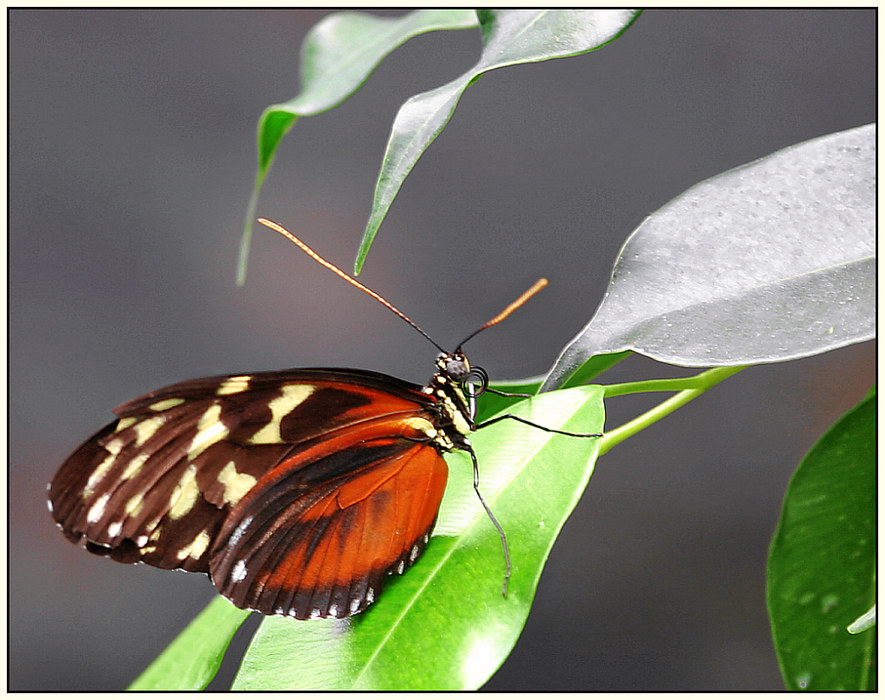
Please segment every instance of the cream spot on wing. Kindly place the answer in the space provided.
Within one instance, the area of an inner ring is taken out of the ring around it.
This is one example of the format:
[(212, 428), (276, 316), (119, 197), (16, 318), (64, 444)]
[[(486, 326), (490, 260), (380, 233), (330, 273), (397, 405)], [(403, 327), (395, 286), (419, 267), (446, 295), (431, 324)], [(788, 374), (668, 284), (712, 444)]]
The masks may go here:
[(361, 602), (359, 598), (355, 598), (351, 600), (349, 609), (351, 614), (355, 614), (359, 608)]
[(231, 461), (222, 469), (218, 476), (219, 482), (224, 485), (224, 493), (223, 497), (225, 501), (232, 504), (236, 504), (257, 482), (256, 478), (248, 474), (237, 472), (235, 463)]
[(410, 562), (414, 562), (417, 557), (419, 553), (418, 545), (414, 545), (410, 553)]
[(317, 619), (321, 618), (321, 611), (318, 609), (313, 609), (309, 615), (309, 619)]
[(329, 606), (328, 614), (333, 617), (337, 617), (338, 610), (338, 606), (335, 604), (333, 604)]
[(83, 492), (83, 496), (87, 498), (93, 494), (95, 486), (107, 473), (116, 459), (116, 454), (109, 454), (108, 457), (99, 464), (92, 473), (89, 478)]
[(177, 519), (188, 513), (196, 502), (199, 495), (199, 491), (196, 478), (196, 467), (191, 465), (186, 470), (179, 483), (175, 487), (172, 495), (170, 499), (170, 509), (167, 516), (172, 519)]
[(230, 377), (220, 384), (216, 392), (216, 395), (225, 395), (243, 392), (249, 388), (251, 377), (247, 375)]
[(203, 531), (186, 547), (178, 551), (177, 556), (182, 560), (189, 558), (197, 561), (207, 549), (210, 543), (210, 538), (208, 532)]
[(143, 494), (137, 493), (128, 500), (124, 507), (124, 512), (130, 516), (137, 516), (144, 504)]
[(124, 481), (130, 479), (138, 473), (141, 468), (150, 456), (150, 453), (146, 452), (138, 455), (130, 461), (120, 478)]
[(147, 543), (148, 539), (147, 535), (141, 535), (137, 537), (135, 541), (137, 546), (140, 548), (144, 547)]
[(218, 422), (221, 414), (222, 408), (220, 403), (213, 403), (203, 414), (200, 418), (197, 427), (199, 433), (209, 429)]
[(229, 433), (228, 428), (219, 420), (222, 410), (221, 405), (216, 403), (211, 406), (201, 417), (198, 424), (196, 433), (188, 449), (188, 459), (192, 460), (210, 446), (226, 438)]
[(374, 588), (370, 587), (367, 589), (366, 598), (367, 604), (371, 604), (374, 600), (375, 596)]
[(112, 538), (116, 537), (122, 530), (122, 522), (118, 521), (112, 523), (108, 525), (107, 531), (107, 535)]
[(126, 441), (121, 437), (116, 437), (103, 444), (104, 449), (108, 452), (114, 455), (118, 455), (126, 445)]
[(157, 527), (157, 522), (158, 524), (163, 516), (161, 512), (157, 517), (150, 521), (145, 528), (145, 530), (149, 530), (151, 534), (151, 542), (156, 542), (160, 537), (160, 528)]
[(398, 564), (397, 569), (397, 574), (402, 574), (405, 568), (404, 561), (401, 560)]
[(271, 411), (272, 416), (269, 422), (250, 438), (251, 444), (279, 444), (283, 442), (281, 435), (281, 422), (284, 417), (291, 412), (311, 395), (315, 390), (315, 386), (299, 384), (290, 384), (281, 387), (281, 396), (270, 401), (268, 406)]
[(185, 402), (185, 399), (181, 398), (169, 398), (171, 399), (162, 400), (152, 404), (148, 408), (152, 411), (159, 412), (164, 411), (179, 405)]
[(110, 493), (106, 493), (97, 499), (90, 509), (87, 515), (87, 521), (90, 523), (96, 523), (102, 517), (105, 507), (110, 496)]
[(158, 415), (151, 418), (139, 421), (132, 426), (136, 434), (135, 446), (139, 447), (154, 435), (167, 420), (163, 415)]
[(130, 416), (125, 418), (121, 418), (118, 422), (115, 432), (119, 432), (126, 429), (132, 425), (137, 422), (138, 418), (134, 416)]

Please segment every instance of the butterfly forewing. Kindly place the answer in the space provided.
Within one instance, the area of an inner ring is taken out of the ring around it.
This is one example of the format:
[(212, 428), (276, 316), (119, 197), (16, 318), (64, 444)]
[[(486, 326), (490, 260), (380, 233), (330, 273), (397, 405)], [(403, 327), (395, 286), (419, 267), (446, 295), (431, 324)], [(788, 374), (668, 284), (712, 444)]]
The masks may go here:
[(159, 567), (209, 572), (218, 589), (237, 604), (264, 612), (297, 616), (343, 616), (365, 608), (379, 591), (386, 572), (407, 567), (420, 552), (434, 520), (446, 481), (446, 468), (435, 437), (443, 417), (435, 398), (406, 382), (372, 372), (319, 369), (215, 377), (176, 384), (128, 402), (114, 411), (120, 418), (86, 441), (62, 466), (50, 485), (50, 503), (55, 518), (71, 541), (85, 540), (87, 549), (125, 562), (140, 561)]

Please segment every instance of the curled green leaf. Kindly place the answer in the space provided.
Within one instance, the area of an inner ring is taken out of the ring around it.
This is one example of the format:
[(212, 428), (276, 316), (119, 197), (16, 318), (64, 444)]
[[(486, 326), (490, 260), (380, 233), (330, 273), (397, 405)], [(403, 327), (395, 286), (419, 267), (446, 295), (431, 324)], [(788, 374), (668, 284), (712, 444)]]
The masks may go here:
[(486, 72), (501, 67), (577, 55), (597, 49), (614, 40), (624, 32), (638, 16), (639, 10), (478, 10), (483, 36), (483, 50), (478, 62), (467, 72), (445, 85), (410, 98), (401, 108), (395, 120), (388, 142), (376, 186), (372, 209), (355, 263), (355, 273), (359, 273), (376, 234), (391, 204), (406, 177), (420, 157), (447, 124), (464, 90)]

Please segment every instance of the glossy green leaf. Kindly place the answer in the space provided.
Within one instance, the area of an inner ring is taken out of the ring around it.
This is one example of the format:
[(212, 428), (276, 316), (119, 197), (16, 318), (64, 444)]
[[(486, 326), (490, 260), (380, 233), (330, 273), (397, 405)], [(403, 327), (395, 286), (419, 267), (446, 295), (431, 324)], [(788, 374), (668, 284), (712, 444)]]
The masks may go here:
[(395, 18), (385, 18), (357, 12), (340, 12), (329, 15), (311, 29), (302, 44), (301, 71), (301, 92), (289, 101), (269, 106), (260, 119), (258, 129), (258, 168), (252, 195), (248, 207), (238, 269), (238, 285), (244, 282), (248, 252), (259, 193), (280, 142), (299, 117), (316, 115), (333, 108), (357, 91), (384, 57), (410, 38), (429, 31), (478, 27), (475, 11), (467, 9), (423, 9)]
[(875, 600), (876, 546), (876, 408), (874, 396), (863, 401), (830, 429), (804, 458), (790, 482), (769, 557), (767, 598), (774, 642), (786, 686), (793, 690), (869, 690), (876, 687), (875, 656), (875, 629), (852, 635), (845, 628), (869, 609)]
[(232, 637), (251, 612), (235, 607), (225, 599), (219, 596), (206, 607), (151, 664), (130, 686), (128, 690), (200, 690), (206, 687), (217, 672)]
[[(508, 656), (525, 623), (544, 563), (560, 529), (586, 487), (595, 463), (597, 440), (556, 435), (511, 421), (501, 421), (471, 436), (479, 460), (483, 494), (507, 534), (513, 568), (506, 599), (501, 594), (504, 566), (500, 538), (473, 494), (470, 457), (459, 452), (451, 455), (449, 483), (434, 533), (426, 552), (404, 576), (391, 576), (384, 591), (368, 610), (348, 620), (299, 621), (283, 618), (265, 618), (248, 651), (234, 685), (236, 689), (464, 689), (480, 687)], [(600, 431), (603, 421), (602, 390), (594, 386), (555, 392), (518, 403), (511, 411), (546, 426), (584, 432)]]
[(422, 154), (439, 134), (449, 120), (464, 90), (486, 72), (501, 67), (577, 55), (597, 49), (614, 40), (629, 27), (639, 14), (638, 10), (489, 10), (477, 10), (483, 33), (483, 50), (478, 62), (467, 72), (441, 87), (412, 97), (401, 107), (393, 125), (376, 185), (372, 211), (365, 230), (355, 265), (358, 274), (378, 229), (404, 180)]
[(578, 386), (588, 383), (600, 374), (616, 364), (630, 356), (631, 351), (624, 351), (616, 353), (609, 353), (593, 356), (584, 361), (573, 374), (571, 374), (565, 382), (563, 388)]
[(868, 125), (797, 144), (696, 185), (647, 218), (627, 240), (616, 262), (606, 296), (590, 322), (564, 350), (545, 381), (542, 391), (561, 387), (590, 357), (629, 350), (681, 366), (729, 366), (792, 360), (864, 341), (875, 336), (876, 269), (876, 126)]

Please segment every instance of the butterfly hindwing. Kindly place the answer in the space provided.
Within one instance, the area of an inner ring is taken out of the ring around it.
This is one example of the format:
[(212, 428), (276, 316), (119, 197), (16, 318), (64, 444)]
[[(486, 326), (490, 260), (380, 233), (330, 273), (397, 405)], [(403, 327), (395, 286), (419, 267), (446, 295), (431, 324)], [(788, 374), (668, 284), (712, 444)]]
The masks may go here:
[(301, 619), (326, 616), (343, 617), (363, 610), (381, 591), (387, 572), (403, 572), (423, 550), (438, 510), (447, 479), (447, 466), (439, 452), (427, 442), (415, 441), (419, 434), (405, 435), (399, 420), (377, 421), (299, 452), (276, 467), (235, 507), (222, 528), (211, 563), (211, 576), (217, 588), (237, 605), (269, 614), (283, 614)]
[[(49, 500), (55, 518), (70, 541), (85, 541), (87, 549), (125, 562), (140, 561), (159, 567), (208, 572), (210, 559), (218, 544), (218, 536), (232, 510), (259, 482), (283, 465), (308, 464), (297, 456), (311, 444), (336, 444), (332, 435), (344, 435), (367, 420), (386, 417), (394, 423), (424, 414), (429, 400), (416, 386), (372, 372), (322, 369), (285, 371), (215, 377), (185, 382), (152, 392), (115, 409), (119, 419), (97, 433), (64, 462), (50, 485)], [(442, 461), (437, 451), (425, 441), (420, 445)], [(347, 467), (343, 467), (341, 482), (347, 481)]]

